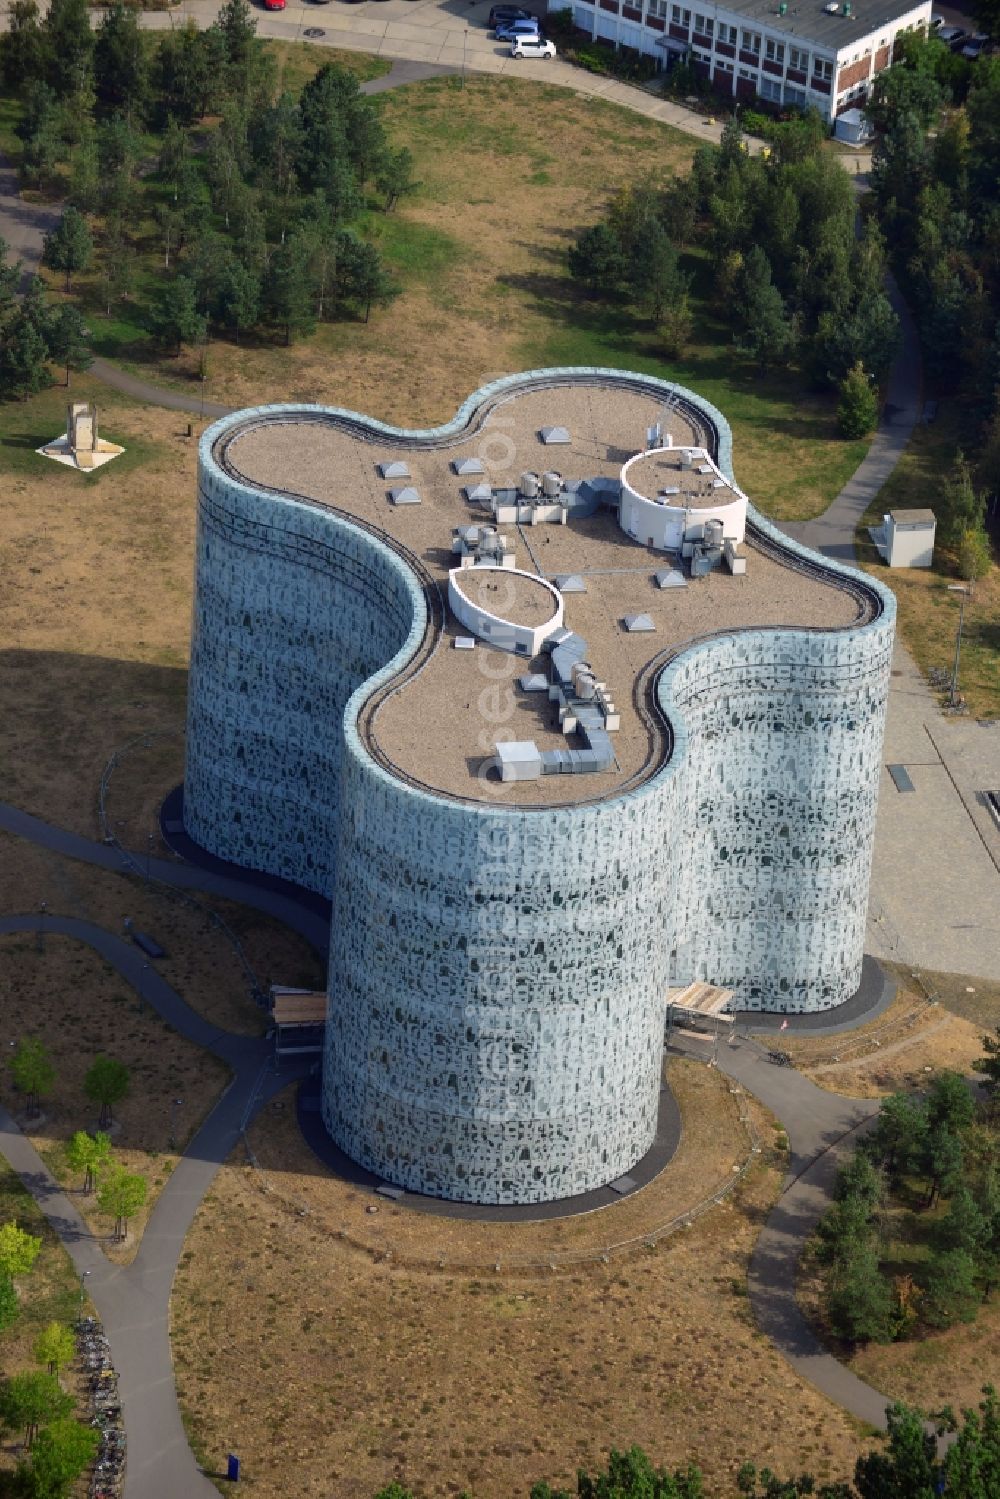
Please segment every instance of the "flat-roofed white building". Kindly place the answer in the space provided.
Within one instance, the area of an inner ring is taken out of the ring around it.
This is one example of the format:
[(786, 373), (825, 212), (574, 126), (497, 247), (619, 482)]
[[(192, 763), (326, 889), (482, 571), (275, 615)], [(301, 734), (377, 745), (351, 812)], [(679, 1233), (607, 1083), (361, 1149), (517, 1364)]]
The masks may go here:
[[(758, 97), (775, 105), (813, 106), (831, 123), (844, 110), (865, 105), (874, 78), (892, 64), (896, 41), (902, 33), (928, 29), (932, 11), (930, 0), (915, 5), (912, 0), (805, 0), (728, 0), (725, 5), (669, 0), (571, 0), (574, 23), (595, 38), (630, 48), (666, 63), (673, 57), (689, 56), (697, 71), (721, 93), (748, 101)], [(564, 0), (548, 0), (549, 11), (566, 9)]]

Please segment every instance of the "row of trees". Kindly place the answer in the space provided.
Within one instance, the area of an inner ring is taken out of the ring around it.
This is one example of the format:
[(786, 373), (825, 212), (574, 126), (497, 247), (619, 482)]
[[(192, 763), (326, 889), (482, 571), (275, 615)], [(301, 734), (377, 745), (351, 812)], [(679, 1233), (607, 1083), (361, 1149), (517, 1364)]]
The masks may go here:
[[(113, 1122), (113, 1109), (129, 1094), (130, 1072), (120, 1060), (100, 1054), (86, 1071), (83, 1086), (86, 1097), (99, 1108), (99, 1129), (92, 1134), (82, 1130), (75, 1132), (66, 1149), (67, 1163), (71, 1170), (83, 1173), (83, 1193), (95, 1193), (100, 1211), (115, 1221), (114, 1236), (119, 1239), (127, 1238), (128, 1222), (145, 1204), (148, 1191), (146, 1177), (130, 1171), (112, 1158), (110, 1136), (105, 1132)], [(41, 1100), (50, 1095), (55, 1085), (55, 1068), (43, 1042), (27, 1036), (20, 1041), (8, 1061), (15, 1088), (24, 1096), (28, 1113), (38, 1110)]]
[[(989, 1297), (1000, 1274), (1000, 1174), (995, 1163), (1000, 1137), (985, 1117), (980, 1119), (966, 1081), (958, 1073), (940, 1073), (924, 1097), (901, 1093), (884, 1100), (874, 1129), (838, 1175), (834, 1203), (819, 1225), (816, 1254), (824, 1270), (824, 1305), (830, 1328), (850, 1342), (890, 1341), (923, 1326), (939, 1328), (974, 1319), (979, 1304)], [(922, 1258), (907, 1255), (907, 1272), (891, 1273), (893, 1246), (901, 1240), (920, 1247)]]
[(749, 156), (735, 120), (726, 125), (721, 144), (698, 149), (690, 176), (658, 184), (643, 183), (617, 194), (601, 222), (583, 231), (568, 254), (571, 273), (588, 296), (631, 301), (663, 328), (668, 351), (675, 352), (690, 334), (693, 271), (706, 258), (712, 274), (706, 298), (717, 315), (733, 325), (735, 345), (762, 369), (799, 365), (817, 386), (839, 386), (859, 365), (871, 383), (885, 373), (898, 345), (898, 323), (883, 288), (885, 255), (883, 239), (874, 223), (857, 239), (853, 186), (837, 162), (822, 152), (823, 122), (809, 116), (778, 128), (770, 158)]
[[(887, 1433), (884, 1446), (860, 1456), (852, 1480), (818, 1484), (808, 1472), (789, 1479), (748, 1462), (739, 1469), (734, 1490), (750, 1499), (894, 1499), (933, 1499), (944, 1493), (951, 1499), (990, 1499), (1000, 1492), (1000, 1402), (993, 1387), (985, 1386), (979, 1408), (963, 1410), (959, 1418), (949, 1407), (933, 1415), (930, 1425), (921, 1411), (897, 1402), (887, 1408)], [(691, 1463), (675, 1470), (657, 1468), (641, 1448), (634, 1446), (626, 1452), (611, 1451), (607, 1469), (592, 1474), (579, 1470), (573, 1493), (580, 1499), (708, 1499), (700, 1468)], [(541, 1482), (532, 1487), (529, 1499), (571, 1499), (570, 1491)], [(415, 1499), (411, 1490), (397, 1481), (380, 1490), (374, 1499)], [(940, 1453), (936, 1434), (952, 1433), (955, 1439)]]
[[(97, 1432), (72, 1417), (74, 1399), (60, 1387), (59, 1374), (74, 1359), (75, 1343), (71, 1328), (54, 1320), (41, 1329), (32, 1348), (39, 1369), (23, 1371), (0, 1380), (0, 1428), (23, 1436), (25, 1451), (14, 1474), (0, 1475), (0, 1492), (22, 1499), (64, 1499), (79, 1476), (93, 1460), (98, 1444)], [(42, 1247), (42, 1240), (10, 1221), (0, 1226), (0, 1333), (8, 1331), (20, 1315), (20, 1304), (13, 1281), (30, 1275)]]
[[(227, 0), (215, 24), (202, 32), (192, 25), (165, 33), (151, 53), (134, 8), (116, 0), (91, 34), (84, 0), (56, 0), (43, 21), (34, 0), (13, 0), (11, 32), (0, 40), (0, 68), (21, 99), (22, 178), (67, 193), (70, 206), (46, 244), (45, 262), (66, 275), (66, 288), (96, 260), (100, 273), (100, 302), (108, 314), (121, 300), (138, 301), (141, 320), (169, 346), (201, 343), (212, 329), (239, 339), (241, 333), (276, 331), (286, 340), (312, 332), (319, 320), (364, 316), (398, 291), (375, 246), (356, 230), (369, 190), (376, 190), (387, 213), (415, 186), (410, 150), (390, 145), (375, 107), (361, 94), (356, 76), (338, 66), (324, 66), (296, 97), (278, 92), (273, 59), (258, 40), (247, 0)], [(58, 50), (68, 31), (82, 38), (73, 69), (65, 69)]]
[[(981, 58), (968, 80), (956, 77), (950, 54), (938, 41), (912, 37), (905, 42), (903, 63), (878, 79), (868, 112), (879, 129), (873, 153), (872, 183), (877, 215), (895, 270), (917, 321), (927, 374), (957, 399), (965, 455), (949, 491), (942, 496), (947, 544), (966, 553), (962, 571), (973, 577), (990, 563), (984, 518), (1000, 493), (1000, 278), (997, 273), (1000, 238), (1000, 58)], [(962, 523), (959, 533), (948, 521), (957, 497)]]
[[(29, 1036), (21, 1038), (8, 1059), (8, 1065), (16, 1090), (24, 1096), (26, 1109), (29, 1115), (37, 1113), (41, 1100), (53, 1093), (56, 1077), (55, 1067), (48, 1051), (41, 1039)], [(100, 1109), (99, 1124), (106, 1129), (113, 1121), (113, 1108), (127, 1097), (130, 1087), (130, 1075), (127, 1067), (118, 1060), (102, 1054), (97, 1057), (86, 1072), (83, 1084), (84, 1095)]]

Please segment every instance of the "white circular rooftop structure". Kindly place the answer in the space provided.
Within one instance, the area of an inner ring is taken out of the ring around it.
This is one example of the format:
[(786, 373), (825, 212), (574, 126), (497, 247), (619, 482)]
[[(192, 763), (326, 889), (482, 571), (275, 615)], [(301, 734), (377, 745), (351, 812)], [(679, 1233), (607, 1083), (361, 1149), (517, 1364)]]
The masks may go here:
[(680, 552), (684, 543), (704, 540), (706, 523), (719, 522), (722, 527), (722, 539), (741, 545), (745, 535), (747, 498), (731, 480), (726, 479), (704, 449), (672, 446), (645, 450), (631, 457), (621, 469), (621, 502), (619, 516), (621, 528), (636, 541), (657, 550)]

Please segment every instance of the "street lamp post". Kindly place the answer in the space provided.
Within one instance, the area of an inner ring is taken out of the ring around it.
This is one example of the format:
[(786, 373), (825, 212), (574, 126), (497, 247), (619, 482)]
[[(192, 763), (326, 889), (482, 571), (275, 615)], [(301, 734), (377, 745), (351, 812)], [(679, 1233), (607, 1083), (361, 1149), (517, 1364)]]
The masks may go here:
[(85, 1284), (86, 1278), (92, 1273), (89, 1269), (82, 1272), (80, 1278), (80, 1291), (79, 1314), (80, 1319), (82, 1320), (85, 1297)]
[(169, 1140), (169, 1148), (172, 1150), (176, 1149), (177, 1121), (177, 1110), (183, 1105), (183, 1098), (177, 1097), (172, 1100), (171, 1107), (170, 1133)]
[(957, 701), (960, 656), (966, 601), (971, 596), (971, 588), (961, 585), (948, 585), (948, 591), (955, 592), (961, 595), (960, 614), (956, 642), (954, 662), (949, 695), (949, 707), (955, 708)]

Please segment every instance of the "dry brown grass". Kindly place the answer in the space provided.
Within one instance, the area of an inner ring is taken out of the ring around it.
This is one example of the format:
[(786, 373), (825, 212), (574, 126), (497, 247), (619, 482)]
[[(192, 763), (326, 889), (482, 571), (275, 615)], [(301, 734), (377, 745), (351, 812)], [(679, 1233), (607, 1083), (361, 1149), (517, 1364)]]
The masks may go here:
[[(658, 1184), (602, 1213), (561, 1225), (488, 1226), (446, 1221), (381, 1207), (377, 1216), (365, 1214), (368, 1199), (329, 1177), (295, 1136), (289, 1105), (260, 1119), (254, 1137), (270, 1191), (238, 1156), (223, 1168), (193, 1227), (175, 1285), (172, 1336), (180, 1396), (199, 1450), (239, 1450), (248, 1487), (261, 1494), (365, 1499), (397, 1475), (427, 1496), (471, 1489), (479, 1499), (525, 1494), (541, 1476), (571, 1485), (576, 1466), (596, 1466), (612, 1447), (640, 1442), (659, 1462), (680, 1463), (693, 1456), (706, 1469), (708, 1493), (728, 1493), (735, 1470), (747, 1454), (789, 1470), (806, 1465), (822, 1477), (848, 1473), (859, 1448), (850, 1422), (795, 1375), (753, 1328), (744, 1289), (748, 1253), (784, 1172), (783, 1158), (769, 1149), (735, 1196), (691, 1227), (631, 1257), (536, 1273), (421, 1269), (377, 1257), (323, 1231), (321, 1219), (344, 1220), (359, 1241), (389, 1237), (415, 1259), (443, 1250), (454, 1258), (565, 1245), (569, 1234), (600, 1243), (703, 1194), (734, 1161), (741, 1142), (724, 1080), (688, 1062), (670, 1073), (684, 1113), (685, 1145)], [(304, 1217), (285, 1201), (310, 1205)]]
[[(0, 413), (0, 436), (4, 441), (4, 513), (0, 549), (0, 759), (4, 766), (4, 797), (51, 821), (93, 837), (97, 830), (96, 803), (101, 770), (114, 749), (144, 733), (183, 727), (190, 616), (195, 499), (195, 444), (182, 436), (187, 424), (177, 414), (128, 404), (94, 381), (76, 380), (73, 394), (99, 401), (103, 433), (126, 446), (126, 455), (88, 477), (36, 456), (32, 449), (64, 426), (66, 391), (49, 391), (25, 406), (9, 406)], [(157, 741), (159, 761), (150, 764), (150, 784), (164, 791), (181, 779), (182, 739)]]
[[(611, 192), (647, 172), (686, 170), (696, 146), (678, 131), (611, 105), (530, 82), (470, 76), (462, 89), (453, 78), (434, 79), (380, 96), (379, 105), (392, 139), (412, 148), (421, 188), (390, 216), (374, 207), (365, 226), (400, 277), (403, 293), (387, 312), (375, 312), (370, 322), (324, 325), (315, 337), (286, 349), (276, 340), (213, 343), (209, 352), (208, 396), (237, 406), (268, 400), (332, 400), (408, 426), (446, 420), (465, 396), (493, 374), (523, 367), (523, 348), (547, 336), (567, 297), (564, 254), (569, 235), (594, 218)], [(187, 350), (180, 359), (156, 358), (156, 376), (198, 389), (198, 356)]]
[(970, 1325), (961, 1324), (942, 1332), (929, 1333), (918, 1343), (905, 1342), (883, 1346), (872, 1345), (851, 1357), (850, 1365), (860, 1376), (891, 1397), (915, 1404), (926, 1410), (940, 1409), (946, 1403), (958, 1408), (976, 1406), (984, 1383), (997, 1381), (997, 1372), (1000, 1367), (1000, 1302), (995, 1293), (992, 1301), (979, 1309), (975, 1323)]
[(209, 915), (217, 910), (237, 935), (255, 972), (264, 985), (270, 980), (308, 987), (321, 986), (323, 978), (321, 963), (304, 940), (280, 924), (246, 908), (214, 900), (195, 906), (166, 889), (131, 875), (118, 874), (64, 858), (6, 833), (0, 833), (0, 911), (6, 914), (36, 914), (44, 900), (49, 913), (76, 917), (120, 933), (127, 915), (136, 929), (151, 933), (166, 951), (166, 957), (155, 962), (157, 971), (191, 1007), (224, 1030), (253, 1035), (262, 1033), (266, 1019), (250, 998), (248, 980), (227, 936)]
[[(929, 1004), (923, 995), (901, 987), (889, 1009), (870, 1023), (851, 1032), (834, 1036), (782, 1035), (777, 1044), (791, 1056), (798, 1070), (825, 1090), (852, 1097), (874, 1098), (926, 1083), (931, 1073), (948, 1069), (968, 1073), (982, 1052), (982, 1028), (936, 1004)], [(773, 1033), (758, 1039), (774, 1045)]]
[[(68, 938), (47, 934), (42, 949), (32, 936), (0, 936), (0, 1051), (6, 1059), (16, 1039), (31, 1035), (44, 1041), (56, 1073), (53, 1093), (42, 1101), (42, 1117), (36, 1122), (24, 1116), (23, 1101), (13, 1090), (9, 1076), (2, 1078), (6, 1102), (57, 1179), (68, 1188), (80, 1185), (65, 1163), (64, 1147), (76, 1129), (96, 1130), (98, 1109), (85, 1097), (82, 1081), (96, 1055), (107, 1054), (126, 1064), (131, 1075), (131, 1092), (116, 1109), (111, 1133), (115, 1160), (148, 1178), (148, 1207), (131, 1225), (126, 1245), (105, 1244), (106, 1251), (118, 1261), (133, 1257), (148, 1213), (179, 1157), (170, 1147), (171, 1126), (175, 1121), (177, 1143), (182, 1149), (219, 1096), (229, 1071), (224, 1064), (168, 1027), (146, 1005), (140, 1009), (133, 990), (91, 949)], [(97, 1234), (108, 1235), (114, 1225), (98, 1211), (95, 1197), (74, 1193), (79, 1210)], [(170, 1100), (176, 1097), (183, 1101), (174, 1111)]]

